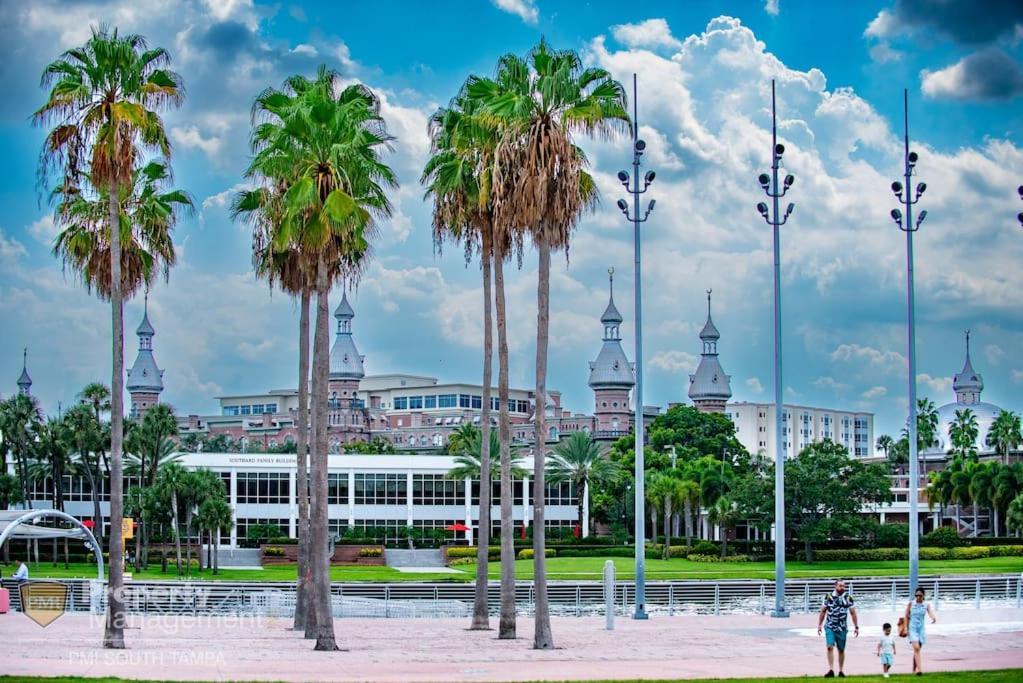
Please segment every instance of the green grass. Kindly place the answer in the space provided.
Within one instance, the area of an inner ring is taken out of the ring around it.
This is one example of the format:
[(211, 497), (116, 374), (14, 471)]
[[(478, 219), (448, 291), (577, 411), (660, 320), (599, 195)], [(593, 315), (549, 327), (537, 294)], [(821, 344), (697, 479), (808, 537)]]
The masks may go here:
[[(770, 562), (740, 563), (700, 563), (678, 558), (669, 560), (646, 560), (647, 579), (774, 579), (774, 565)], [(786, 564), (786, 573), (790, 578), (896, 576), (905, 575), (906, 563), (899, 561), (821, 562), (812, 564), (792, 561)], [(454, 568), (460, 573), (412, 574), (381, 566), (332, 567), (332, 580), (348, 582), (415, 582), (422, 581), (457, 582), (472, 581), (475, 576), (476, 565), (459, 565)], [(614, 560), (618, 580), (633, 579), (633, 559), (624, 557), (596, 558), (549, 558), (547, 562), (549, 578), (553, 580), (601, 580), (605, 559)], [(1012, 573), (1023, 573), (1023, 557), (1001, 557), (972, 560), (920, 561), (920, 573), (932, 575)], [(296, 577), (295, 565), (276, 565), (257, 570), (222, 569), (216, 577), (208, 570), (192, 572), (192, 580), (256, 581), (293, 581)], [(84, 563), (72, 564), (69, 569), (43, 562), (37, 565), (30, 565), (30, 577), (35, 578), (94, 578), (94, 565)], [(175, 572), (161, 573), (158, 563), (133, 577), (140, 580), (178, 580)], [(531, 579), (533, 575), (533, 560), (518, 560), (516, 564), (516, 576), (520, 579)], [(491, 562), (488, 575), (494, 579), (499, 577), (499, 563)], [(4, 572), (9, 576), (12, 567)]]
[[(1002, 670), (971, 672), (928, 673), (924, 678), (928, 681), (956, 682), (967, 681), (978, 681), (982, 683), (1015, 683), (1023, 678), (1023, 669), (1008, 669)], [(0, 676), (0, 683), (12, 683), (22, 681), (31, 681), (35, 683), (118, 683), (126, 679), (114, 678), (51, 677)], [(684, 679), (686, 683), (708, 683), (724, 681), (731, 683), (802, 683), (812, 678), (820, 678), (820, 676), (806, 677), (706, 679)], [(866, 676), (849, 676), (848, 679), (866, 683), (881, 683), (886, 680), (877, 674)], [(892, 679), (917, 679), (907, 674), (892, 674)], [(150, 680), (139, 680), (134, 683), (167, 683), (166, 681)], [(637, 678), (631, 681), (620, 680), (616, 683), (645, 683)], [(659, 681), (659, 683), (672, 683), (671, 681)], [(611, 683), (608, 681), (598, 681), (597, 683)], [(675, 683), (682, 683), (680, 678)]]

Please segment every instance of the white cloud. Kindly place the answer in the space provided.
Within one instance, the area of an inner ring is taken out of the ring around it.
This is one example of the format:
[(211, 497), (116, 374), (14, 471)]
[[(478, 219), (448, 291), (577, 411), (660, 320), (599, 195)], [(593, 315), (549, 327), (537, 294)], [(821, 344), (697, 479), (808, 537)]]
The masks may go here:
[(836, 392), (842, 392), (849, 388), (848, 384), (840, 382), (834, 378), (829, 376), (822, 376), (815, 379), (812, 383), (815, 386), (822, 389), (829, 389)]
[(54, 222), (53, 214), (48, 214), (43, 215), (27, 227), (29, 234), (41, 244), (51, 247), (59, 231), (59, 227)]
[(780, 8), (779, 4), (780, 0), (765, 0), (764, 5), (764, 11), (769, 14), (773, 16), (777, 16), (780, 12)]
[(832, 360), (848, 362), (860, 366), (865, 364), (875, 369), (885, 372), (895, 372), (902, 371), (907, 367), (905, 356), (895, 351), (883, 351), (872, 347), (855, 344), (841, 344), (831, 354)]
[(755, 394), (760, 394), (764, 392), (764, 388), (760, 381), (757, 377), (751, 377), (746, 380), (745, 384), (747, 388)]
[(895, 35), (899, 32), (899, 24), (895, 16), (886, 9), (882, 9), (874, 19), (869, 23), (864, 32), (864, 36), (872, 38), (889, 38)]
[(886, 396), (888, 389), (884, 386), (878, 385), (868, 389), (861, 394), (862, 399), (872, 400)]
[(1023, 383), (1023, 370), (1013, 369), (1010, 373), (1011, 380), (1015, 383)]
[(515, 15), (519, 17), (525, 22), (531, 24), (537, 24), (539, 17), (539, 12), (535, 5), (535, 0), (491, 0), (496, 7), (501, 10)]
[(2, 229), (0, 229), (0, 261), (5, 262), (12, 261), (25, 256), (27, 252), (23, 245), (16, 239), (12, 237), (7, 237)]
[(672, 351), (663, 351), (653, 355), (650, 360), (650, 366), (673, 374), (681, 372), (688, 373), (694, 372), (698, 362), (696, 357), (692, 354), (682, 351), (670, 350)]
[(1023, 69), (1014, 59), (999, 48), (987, 48), (964, 57), (956, 63), (937, 71), (932, 71), (925, 69), (920, 72), (921, 82), (921, 90), (928, 98), (948, 98), (962, 100), (1006, 100), (1011, 99), (1023, 93)]
[(988, 362), (992, 365), (999, 365), (1007, 357), (1007, 353), (999, 346), (995, 344), (987, 344), (984, 348), (984, 352)]
[(905, 53), (895, 49), (886, 41), (882, 41), (872, 46), (869, 51), (870, 56), (873, 61), (882, 64), (899, 61), (904, 57)]
[(216, 156), (221, 150), (223, 145), (223, 140), (215, 136), (204, 137), (197, 127), (193, 125), (182, 127), (172, 127), (170, 131), (170, 136), (173, 142), (187, 149), (200, 149), (208, 156), (212, 158)]
[(295, 46), (291, 51), (293, 53), (313, 57), (318, 56), (318, 51), (315, 46), (303, 43)]
[(925, 385), (931, 392), (937, 396), (940, 404), (942, 399), (950, 394), (952, 389), (952, 378), (939, 376), (935, 377), (925, 373), (918, 373), (917, 378), (918, 383)]
[(636, 24), (620, 24), (612, 27), (612, 34), (618, 42), (631, 48), (647, 48), (651, 49), (664, 48), (676, 50), (682, 46), (681, 42), (673, 36), (666, 20), (662, 18), (652, 18)]
[(203, 211), (213, 208), (224, 209), (229, 206), (235, 194), (252, 188), (253, 186), (247, 182), (238, 183), (227, 189), (203, 199), (201, 207)]

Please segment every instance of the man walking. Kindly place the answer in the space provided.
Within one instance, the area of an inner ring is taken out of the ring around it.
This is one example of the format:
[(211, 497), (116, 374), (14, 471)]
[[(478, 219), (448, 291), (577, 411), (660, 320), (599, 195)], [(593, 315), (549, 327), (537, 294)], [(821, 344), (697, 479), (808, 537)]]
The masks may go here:
[(851, 614), (854, 627), (854, 637), (858, 637), (859, 633), (858, 618), (852, 596), (846, 592), (846, 586), (844, 580), (837, 580), (833, 592), (825, 596), (819, 615), (818, 624), (818, 635), (825, 634), (829, 669), (824, 676), (828, 678), (835, 677), (834, 666), (834, 650), (838, 649), (838, 677), (845, 677), (844, 671), (845, 651), (848, 628), (848, 618)]

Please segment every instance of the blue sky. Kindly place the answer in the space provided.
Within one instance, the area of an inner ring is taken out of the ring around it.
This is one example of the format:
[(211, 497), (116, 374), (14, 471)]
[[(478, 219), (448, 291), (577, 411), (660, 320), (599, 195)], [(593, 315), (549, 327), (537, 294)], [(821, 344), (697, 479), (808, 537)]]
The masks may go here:
[[(1018, 2), (988, 2), (982, 15), (967, 1), (913, 0), (853, 3), (795, 2), (558, 2), (554, 0), (465, 0), (460, 2), (320, 3), (149, 0), (104, 2), (46, 0), (0, 7), (0, 74), (7, 94), (0, 106), (0, 150), (8, 170), (0, 178), (0, 310), (7, 325), (0, 339), (0, 392), (12, 392), (26, 344), (35, 392), (52, 412), (89, 380), (109, 378), (109, 314), (48, 253), (55, 229), (35, 184), (41, 134), (28, 119), (45, 95), (37, 83), (43, 64), (86, 38), (90, 24), (106, 22), (168, 48), (188, 90), (187, 103), (165, 117), (174, 146), (175, 182), (194, 196), (201, 210), (175, 230), (181, 264), (150, 295), (157, 360), (166, 371), (164, 398), (183, 412), (210, 412), (214, 395), (292, 386), (296, 353), (294, 303), (251, 275), (249, 234), (227, 216), (226, 201), (243, 181), (251, 100), (262, 88), (325, 63), (377, 90), (396, 145), (390, 160), (401, 179), (394, 218), (381, 224), (373, 262), (356, 293), (355, 333), (369, 372), (412, 372), (471, 382), (480, 369), (480, 287), (477, 267), (466, 267), (457, 247), (435, 255), (418, 177), (428, 150), (426, 119), (470, 73), (489, 73), (501, 53), (526, 51), (541, 36), (626, 80), (639, 72), (641, 132), (651, 146), (646, 160), (657, 172), (657, 211), (644, 230), (647, 404), (685, 400), (689, 373), (696, 364), (707, 289), (712, 288), (723, 363), (737, 400), (771, 399), (771, 265), (769, 235), (753, 208), (760, 198), (755, 176), (769, 164), (769, 80), (778, 79), (780, 128), (797, 208), (782, 237), (787, 401), (877, 412), (879, 431), (897, 431), (905, 416), (904, 245), (888, 214), (895, 204), (887, 188), (900, 169), (902, 87), (909, 88), (913, 140), (929, 216), (917, 239), (919, 390), (940, 404), (951, 400), (951, 375), (962, 365), (962, 330), (973, 329), (974, 364), (986, 380), (985, 400), (1023, 410), (1023, 234), (1013, 217), (1022, 208), (1014, 190), (1023, 180), (1023, 13)], [(615, 267), (627, 354), (633, 356), (631, 234), (613, 205), (621, 191), (613, 175), (630, 160), (626, 141), (584, 142), (603, 196), (603, 207), (582, 222), (567, 261), (555, 259), (550, 386), (561, 390), (568, 408), (591, 411), (586, 364), (599, 350), (608, 265)], [(535, 256), (527, 253), (522, 268), (508, 274), (512, 383), (531, 384), (535, 314)], [(141, 300), (128, 304), (125, 325), (132, 331), (141, 315)], [(125, 354), (130, 364), (137, 344), (129, 333)]]

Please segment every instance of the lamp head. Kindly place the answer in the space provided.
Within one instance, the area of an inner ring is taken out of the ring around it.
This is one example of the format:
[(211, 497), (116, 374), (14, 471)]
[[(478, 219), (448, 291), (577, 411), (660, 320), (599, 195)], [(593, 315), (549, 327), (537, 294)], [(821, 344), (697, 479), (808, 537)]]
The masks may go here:
[(1023, 225), (1023, 212), (1020, 212), (1017, 217), (1022, 227)]
[(1020, 185), (1018, 189), (1018, 193), (1022, 200), (1023, 198), (1023, 185)]
[(627, 204), (625, 200), (624, 199), (620, 199), (617, 201), (617, 205), (621, 212), (626, 213), (627, 211)]
[(645, 150), (646, 144), (644, 140), (640, 139), (635, 142), (635, 150), (639, 152), (643, 152)]
[(927, 215), (927, 211), (926, 210), (922, 210), (918, 215), (916, 223), (918, 227), (923, 221), (924, 221)]
[(916, 193), (918, 197), (923, 194), (926, 190), (927, 186), (925, 182), (919, 182), (916, 188)]
[(786, 209), (786, 217), (788, 217), (793, 212), (794, 208), (794, 203), (789, 203)]
[(763, 202), (759, 202), (756, 207), (759, 213), (766, 218), (767, 217), (768, 209), (767, 204)]
[(646, 185), (651, 184), (654, 180), (656, 176), (655, 171), (651, 170), (645, 174), (644, 180)]
[(763, 189), (767, 190), (770, 184), (770, 179), (769, 174), (763, 173), (758, 176), (758, 181)]
[(617, 173), (617, 177), (619, 181), (624, 184), (628, 182), (629, 178), (628, 173), (622, 170)]
[(775, 146), (775, 156), (780, 157), (785, 153), (785, 148), (783, 144), (777, 143)]
[(787, 174), (784, 180), (784, 184), (786, 188), (791, 187), (794, 182), (794, 175), (790, 174)]
[(916, 164), (918, 160), (918, 156), (916, 152), (910, 152), (908, 155), (908, 161), (911, 166)]
[(897, 223), (901, 223), (902, 218), (902, 214), (901, 210), (897, 209), (892, 209), (890, 214), (893, 220)]
[(891, 188), (894, 194), (898, 196), (902, 194), (903, 190), (903, 186), (901, 182), (896, 181), (891, 184)]
[(651, 199), (648, 205), (647, 209), (647, 213), (649, 213), (653, 211), (656, 203), (656, 199)]

